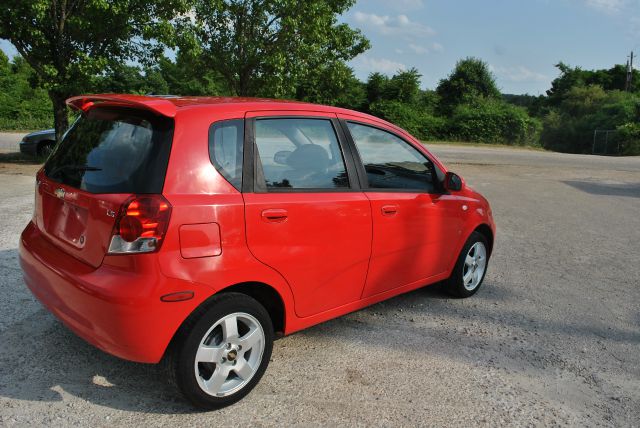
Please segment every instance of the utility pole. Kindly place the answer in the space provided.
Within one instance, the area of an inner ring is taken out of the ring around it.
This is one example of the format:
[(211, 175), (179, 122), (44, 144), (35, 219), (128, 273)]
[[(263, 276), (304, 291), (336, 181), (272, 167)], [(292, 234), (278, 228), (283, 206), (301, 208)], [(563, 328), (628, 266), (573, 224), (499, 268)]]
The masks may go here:
[(625, 85), (625, 91), (630, 91), (632, 90), (632, 86), (633, 70), (634, 70), (633, 65), (634, 53), (635, 52), (631, 51), (630, 58), (627, 62), (627, 73)]

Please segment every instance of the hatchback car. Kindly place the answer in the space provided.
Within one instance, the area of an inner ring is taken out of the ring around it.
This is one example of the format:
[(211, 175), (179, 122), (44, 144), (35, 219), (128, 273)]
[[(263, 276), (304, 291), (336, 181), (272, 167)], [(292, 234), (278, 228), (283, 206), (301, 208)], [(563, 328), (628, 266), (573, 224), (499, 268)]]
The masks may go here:
[(128, 360), (147, 363), (163, 362), (182, 393), (198, 407), (217, 408), (238, 401), (255, 386), (267, 368), (275, 335), (285, 335), (427, 285), (443, 281), (448, 292), (459, 297), (470, 297), (481, 286), (493, 246), (495, 227), (488, 201), (451, 172), (416, 139), (392, 124), (363, 113), (305, 103), (239, 98), (163, 98), (123, 95), (92, 95), (71, 98), (66, 102), (81, 113), (37, 175), (34, 217), (21, 235), (20, 258), (26, 284), (35, 296), (74, 332), (103, 351)]

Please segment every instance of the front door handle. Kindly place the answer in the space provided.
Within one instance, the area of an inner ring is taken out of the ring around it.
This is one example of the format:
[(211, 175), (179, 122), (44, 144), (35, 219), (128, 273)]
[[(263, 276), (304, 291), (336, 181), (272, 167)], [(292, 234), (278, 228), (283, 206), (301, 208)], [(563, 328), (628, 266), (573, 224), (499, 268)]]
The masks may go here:
[(264, 221), (272, 223), (280, 223), (285, 221), (288, 217), (288, 212), (283, 209), (267, 209), (262, 211), (261, 215), (263, 220)]
[(392, 216), (398, 213), (398, 206), (396, 205), (385, 205), (381, 207), (382, 216), (383, 215), (388, 216)]

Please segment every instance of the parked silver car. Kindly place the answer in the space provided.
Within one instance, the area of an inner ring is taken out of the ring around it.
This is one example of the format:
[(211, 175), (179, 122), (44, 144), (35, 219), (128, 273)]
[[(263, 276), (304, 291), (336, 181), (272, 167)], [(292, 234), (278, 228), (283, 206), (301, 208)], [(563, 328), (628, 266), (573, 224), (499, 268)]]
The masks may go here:
[(56, 140), (55, 133), (55, 129), (48, 129), (45, 130), (33, 132), (24, 136), (19, 145), (20, 147), (20, 152), (26, 154), (33, 156), (47, 156), (54, 148)]

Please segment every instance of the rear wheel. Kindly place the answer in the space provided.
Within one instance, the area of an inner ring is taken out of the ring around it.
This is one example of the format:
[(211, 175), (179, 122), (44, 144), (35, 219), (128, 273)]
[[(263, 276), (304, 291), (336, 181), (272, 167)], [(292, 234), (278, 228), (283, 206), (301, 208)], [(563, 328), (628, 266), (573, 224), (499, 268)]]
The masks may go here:
[(271, 355), (273, 340), (273, 329), (270, 317), (262, 305), (252, 298), (241, 293), (227, 293), (219, 296), (204, 310), (197, 314), (182, 327), (175, 345), (169, 367), (173, 372), (175, 382), (185, 397), (197, 406), (208, 409), (220, 408), (234, 403), (247, 395), (258, 382), (266, 369)]
[(456, 297), (469, 297), (476, 293), (483, 281), (487, 269), (489, 256), (487, 239), (483, 235), (477, 232), (473, 232), (463, 247), (451, 276), (445, 283), (445, 290), (450, 294)]

